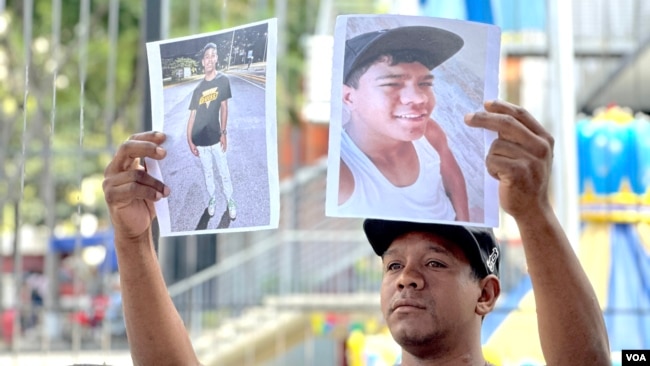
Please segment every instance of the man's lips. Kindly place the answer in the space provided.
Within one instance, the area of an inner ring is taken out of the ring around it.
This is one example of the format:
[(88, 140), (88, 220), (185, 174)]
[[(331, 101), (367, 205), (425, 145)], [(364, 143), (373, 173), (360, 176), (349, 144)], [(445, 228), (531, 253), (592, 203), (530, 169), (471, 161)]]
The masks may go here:
[(403, 114), (395, 114), (394, 117), (399, 119), (416, 120), (427, 117), (427, 114), (423, 113), (407, 113)]
[(426, 309), (426, 306), (421, 302), (416, 300), (410, 299), (399, 299), (395, 301), (394, 301), (391, 307), (391, 310), (394, 311), (398, 309), (399, 308), (409, 308)]

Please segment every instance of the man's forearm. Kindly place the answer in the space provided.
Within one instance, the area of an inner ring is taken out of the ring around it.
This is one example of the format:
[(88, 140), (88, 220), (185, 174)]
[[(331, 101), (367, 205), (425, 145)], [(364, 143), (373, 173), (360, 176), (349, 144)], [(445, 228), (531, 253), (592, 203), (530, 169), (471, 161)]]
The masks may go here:
[(456, 214), (456, 221), (470, 221), (468, 205), (468, 200), (466, 188), (465, 181), (462, 175), (450, 179), (450, 188), (448, 192), (451, 202)]
[(195, 115), (195, 111), (193, 110), (192, 110), (188, 119), (186, 132), (188, 144), (191, 144), (192, 142), (192, 133)]
[(451, 151), (448, 151), (443, 160), (441, 155), (441, 173), (445, 190), (449, 197), (456, 214), (456, 221), (469, 221), (468, 199), (465, 180), (461, 170), (456, 160)]
[(222, 102), (220, 110), (220, 127), (222, 131), (227, 129), (228, 115), (228, 105), (227, 100)]
[(222, 131), (227, 129), (227, 113), (223, 114), (222, 114), (220, 123), (220, 127)]
[(537, 214), (533, 212), (525, 218), (516, 219), (524, 246), (528, 268), (534, 290), (541, 346), (548, 365), (609, 365), (609, 349), (607, 334), (601, 310), (594, 291), (569, 242), (551, 208)]
[(122, 240), (116, 232), (116, 247), (119, 263), (125, 322), (134, 365), (199, 365), (194, 352), (185, 327), (170, 298), (158, 263), (151, 236), (144, 237), (134, 240)]

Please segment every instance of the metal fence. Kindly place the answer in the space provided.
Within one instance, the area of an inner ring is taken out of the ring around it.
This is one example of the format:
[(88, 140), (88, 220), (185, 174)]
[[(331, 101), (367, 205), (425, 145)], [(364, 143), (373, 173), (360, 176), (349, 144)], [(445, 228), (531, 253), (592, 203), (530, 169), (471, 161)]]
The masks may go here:
[[(270, 296), (293, 295), (378, 293), (381, 277), (380, 261), (366, 241), (361, 228), (361, 221), (357, 219), (330, 218), (323, 215), (325, 198), (324, 189), (326, 170), (324, 163), (304, 170), (302, 177), (285, 183), (282, 189), (281, 205), (287, 211), (282, 217), (279, 230), (244, 233), (236, 233), (220, 236), (218, 244), (222, 253), (231, 253), (222, 257), (219, 262), (195, 275), (171, 285), (169, 291), (191, 332), (198, 335), (203, 326), (195, 319), (205, 319), (205, 314), (216, 313), (238, 316), (247, 307), (263, 305), (265, 299)], [(299, 202), (296, 207), (290, 202)]]

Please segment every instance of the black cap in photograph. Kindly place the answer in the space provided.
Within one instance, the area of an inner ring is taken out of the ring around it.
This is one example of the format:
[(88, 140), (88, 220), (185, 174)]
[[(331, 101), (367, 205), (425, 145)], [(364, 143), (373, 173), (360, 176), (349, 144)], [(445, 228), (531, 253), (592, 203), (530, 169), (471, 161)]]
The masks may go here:
[(366, 219), (363, 225), (364, 231), (373, 249), (378, 256), (382, 256), (397, 237), (410, 232), (420, 232), (431, 233), (441, 237), (459, 246), (465, 253), (472, 266), (482, 278), (490, 274), (499, 275), (500, 252), (497, 240), (490, 228), (431, 223), (418, 223), (402, 221), (394, 221), (375, 219)]
[(346, 41), (344, 64), (344, 82), (347, 82), (350, 73), (357, 68), (375, 59), (381, 55), (400, 50), (412, 50), (426, 55), (427, 62), (424, 66), (431, 70), (450, 58), (463, 47), (464, 41), (459, 35), (444, 29), (426, 26), (405, 26), (396, 28), (382, 30), (361, 34)]

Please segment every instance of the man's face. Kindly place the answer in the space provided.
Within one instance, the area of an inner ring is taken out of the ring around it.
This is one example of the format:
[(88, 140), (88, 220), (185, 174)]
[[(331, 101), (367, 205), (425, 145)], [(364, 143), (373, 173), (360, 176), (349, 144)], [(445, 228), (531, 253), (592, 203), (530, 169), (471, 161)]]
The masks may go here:
[(433, 76), (425, 66), (418, 62), (390, 65), (388, 61), (379, 61), (370, 66), (360, 78), (357, 89), (344, 85), (343, 95), (344, 103), (348, 106), (353, 122), (361, 124), (367, 133), (402, 141), (410, 141), (420, 138), (423, 134), (429, 117), (435, 106), (435, 97), (433, 91)]
[(216, 49), (212, 48), (208, 48), (205, 52), (202, 59), (202, 66), (204, 67), (205, 73), (209, 73), (215, 70), (216, 64), (218, 60)]
[(480, 316), (475, 312), (478, 299), (482, 296), (479, 281), (472, 274), (469, 261), (459, 247), (431, 233), (411, 232), (397, 238), (386, 251), (382, 258), (384, 272), (381, 289), (381, 309), (393, 337), (397, 343), (407, 350), (426, 349), (431, 352), (431, 347), (449, 347), (451, 342), (474, 339), (477, 335), (471, 332), (476, 332), (477, 320), (480, 333)]

